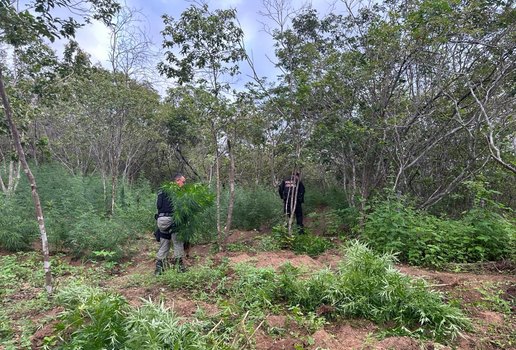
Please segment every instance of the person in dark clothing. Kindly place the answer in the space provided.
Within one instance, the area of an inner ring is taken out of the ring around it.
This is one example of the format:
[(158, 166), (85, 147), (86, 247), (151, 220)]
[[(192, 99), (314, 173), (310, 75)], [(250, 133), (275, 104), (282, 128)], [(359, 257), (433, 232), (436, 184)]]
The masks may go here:
[[(180, 272), (184, 272), (185, 268), (183, 258), (185, 254), (184, 247), (184, 242), (177, 237), (177, 227), (173, 220), (174, 205), (170, 199), (164, 191), (160, 189), (157, 196), (157, 208), (158, 212), (157, 217), (157, 224), (159, 231), (159, 248), (157, 254), (155, 274), (158, 275), (162, 273), (165, 267), (170, 248), (171, 241), (173, 245), (173, 251), (174, 265), (177, 266)], [(182, 187), (186, 181), (185, 177), (181, 174), (177, 174), (174, 178), (174, 182), (180, 187)]]
[(299, 173), (295, 173), (293, 176), (289, 177), (281, 182), (279, 186), (278, 190), (280, 197), (283, 201), (283, 206), (284, 212), (290, 218), (292, 214), (292, 210), (294, 209), (294, 213), (296, 217), (296, 223), (299, 227), (299, 233), (304, 233), (303, 217), (302, 206), (304, 199), (305, 189), (300, 177)]

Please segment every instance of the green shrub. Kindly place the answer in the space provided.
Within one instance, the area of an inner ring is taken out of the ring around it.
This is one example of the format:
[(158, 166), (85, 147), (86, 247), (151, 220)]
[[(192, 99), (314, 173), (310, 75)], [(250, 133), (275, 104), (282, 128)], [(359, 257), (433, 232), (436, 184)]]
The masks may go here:
[[(38, 189), (45, 217), (48, 239), (52, 249), (66, 249), (70, 247), (76, 256), (86, 255), (95, 250), (112, 250), (118, 252), (114, 258), (118, 259), (127, 253), (120, 243), (125, 239), (131, 238), (153, 229), (155, 222), (153, 218), (155, 210), (155, 195), (150, 190), (149, 184), (142, 180), (131, 186), (120, 182), (114, 217), (106, 218), (107, 199), (104, 193), (102, 179), (96, 176), (77, 176), (69, 174), (62, 166), (54, 164), (46, 164), (42, 166), (34, 167), (33, 171), (38, 181)], [(0, 195), (0, 246), (15, 251), (28, 248), (38, 236), (38, 232), (30, 190), (26, 179), (22, 178), (16, 193), (8, 199)]]
[(467, 247), (465, 247), (469, 261), (494, 261), (503, 258), (516, 258), (516, 226), (514, 222), (512, 223), (503, 216), (495, 212), (481, 208), (474, 208), (467, 213), (461, 222), (469, 228), (468, 236), (470, 243)]
[(171, 311), (164, 307), (163, 303), (155, 304), (148, 299), (142, 306), (132, 310), (128, 315), (125, 321), (127, 339), (125, 342), (125, 349), (141, 349), (145, 350), (158, 349), (205, 349), (209, 348), (204, 337), (201, 332), (200, 324), (191, 322), (185, 323)]
[(14, 252), (29, 249), (36, 238), (38, 237), (38, 227), (35, 216), (33, 206), (28, 207), (13, 198), (6, 197), (2, 194), (0, 194), (0, 247)]
[(121, 296), (86, 286), (76, 284), (64, 290), (60, 291), (56, 297), (59, 303), (65, 307), (65, 311), (59, 315), (60, 322), (55, 328), (67, 338), (59, 348), (64, 349), (122, 349), (126, 338), (127, 330), (125, 324), (125, 319), (129, 311), (129, 306), (126, 300)]
[(501, 215), (485, 209), (474, 209), (470, 211), (460, 220), (441, 219), (422, 211), (418, 211), (401, 201), (389, 199), (382, 202), (376, 202), (373, 206), (373, 210), (367, 217), (362, 235), (363, 239), (379, 252), (396, 252), (401, 261), (416, 265), (439, 266), (451, 262), (473, 262), (491, 260), (498, 260), (510, 257), (514, 253), (515, 235), (516, 230), (515, 226)]
[(84, 285), (75, 283), (59, 291), (56, 296), (56, 300), (66, 309), (59, 315), (59, 322), (56, 328), (61, 341), (57, 349), (204, 349), (208, 348), (199, 323), (184, 323), (176, 316), (161, 304), (156, 305), (150, 301), (145, 301), (141, 307), (132, 308), (122, 296)]
[[(469, 321), (458, 308), (444, 303), (442, 295), (437, 292), (429, 290), (425, 281), (421, 279), (411, 279), (407, 276), (400, 274), (393, 266), (393, 255), (376, 256), (373, 251), (362, 244), (353, 243), (345, 251), (347, 258), (339, 268), (339, 284), (345, 298), (335, 307), (341, 312), (346, 315), (365, 317), (380, 323), (394, 321), (399, 329), (413, 335), (429, 336), (435, 339), (453, 338), (462, 331), (470, 327)], [(411, 331), (407, 330), (414, 327)]]
[(235, 273), (238, 278), (233, 283), (230, 287), (229, 294), (241, 310), (246, 310), (252, 309), (259, 312), (264, 308), (271, 309), (278, 293), (276, 282), (276, 274), (272, 268), (256, 268), (246, 264), (237, 264), (235, 267)]
[(408, 335), (444, 339), (457, 336), (462, 331), (469, 328), (470, 323), (458, 308), (444, 303), (442, 295), (428, 289), (428, 285), (421, 279), (413, 280), (394, 269), (392, 255), (377, 255), (363, 244), (355, 242), (345, 249), (345, 257), (337, 272), (326, 270), (318, 271), (305, 277), (300, 270), (288, 264), (281, 267), (278, 273), (271, 269), (257, 268), (245, 264), (237, 265), (235, 272), (236, 278), (227, 290), (228, 298), (235, 301), (240, 309), (260, 313), (264, 309), (275, 310), (282, 303), (287, 309), (298, 308), (305, 314), (311, 314), (324, 309), (325, 317), (362, 317), (383, 324), (393, 323), (395, 332), (403, 332)]
[(265, 226), (269, 227), (276, 222), (281, 216), (282, 204), (278, 194), (262, 187), (255, 187), (253, 188), (237, 188), (235, 192), (235, 201), (233, 213), (233, 228), (244, 230), (258, 229)]
[(262, 235), (259, 239), (259, 241), (257, 245), (256, 250), (261, 251), (276, 251), (281, 250), (281, 242), (273, 235)]
[(311, 212), (318, 208), (323, 207), (328, 207), (332, 209), (339, 209), (348, 208), (349, 206), (346, 196), (346, 193), (339, 187), (334, 186), (328, 188), (324, 188), (318, 183), (305, 183), (306, 192), (305, 199), (304, 210), (307, 212)]
[(285, 249), (292, 249), (295, 238), (295, 236), (292, 231), (289, 234), (288, 228), (283, 224), (278, 224), (272, 228), (272, 237), (277, 241), (280, 248)]
[(306, 254), (312, 257), (315, 257), (323, 253), (333, 245), (325, 238), (308, 233), (305, 234), (295, 235), (292, 244), (292, 250), (298, 254)]
[(208, 261), (206, 264), (194, 266), (188, 269), (185, 273), (179, 272), (175, 269), (167, 269), (161, 277), (166, 284), (174, 289), (181, 288), (193, 291), (202, 291), (206, 289), (211, 292), (214, 288), (211, 286), (216, 286), (224, 283), (225, 277), (228, 267), (227, 261), (215, 267), (212, 262)]

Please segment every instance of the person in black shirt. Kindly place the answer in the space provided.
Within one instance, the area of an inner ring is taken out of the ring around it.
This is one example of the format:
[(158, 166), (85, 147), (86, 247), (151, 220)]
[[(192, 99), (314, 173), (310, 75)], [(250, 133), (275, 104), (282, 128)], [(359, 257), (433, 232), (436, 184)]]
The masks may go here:
[[(173, 245), (173, 251), (174, 265), (177, 266), (180, 272), (184, 272), (185, 268), (183, 258), (185, 254), (184, 249), (184, 242), (178, 238), (176, 225), (173, 220), (174, 204), (163, 190), (158, 190), (157, 203), (157, 208), (158, 212), (157, 217), (157, 224), (159, 231), (159, 248), (157, 254), (155, 274), (158, 275), (162, 273), (164, 269), (170, 249), (171, 241)], [(184, 185), (186, 181), (185, 177), (181, 173), (174, 176), (174, 181), (180, 188)]]
[(294, 209), (294, 213), (296, 217), (296, 223), (299, 228), (299, 233), (304, 233), (303, 216), (302, 208), (302, 204), (304, 200), (305, 189), (300, 177), (299, 173), (295, 173), (295, 174), (282, 181), (278, 189), (280, 197), (283, 201), (283, 206), (284, 212), (290, 218), (292, 214), (292, 209)]

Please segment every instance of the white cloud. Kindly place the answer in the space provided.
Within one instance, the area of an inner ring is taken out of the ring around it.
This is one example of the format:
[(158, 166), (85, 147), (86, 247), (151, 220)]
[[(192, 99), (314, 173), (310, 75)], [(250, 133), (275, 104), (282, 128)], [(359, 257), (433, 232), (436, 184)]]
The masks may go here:
[(102, 23), (98, 21), (93, 21), (93, 22), (80, 29), (77, 34), (76, 39), (82, 49), (91, 55), (91, 59), (92, 63), (100, 62), (103, 66), (107, 65), (109, 59), (108, 55), (110, 44), (110, 33), (107, 27)]

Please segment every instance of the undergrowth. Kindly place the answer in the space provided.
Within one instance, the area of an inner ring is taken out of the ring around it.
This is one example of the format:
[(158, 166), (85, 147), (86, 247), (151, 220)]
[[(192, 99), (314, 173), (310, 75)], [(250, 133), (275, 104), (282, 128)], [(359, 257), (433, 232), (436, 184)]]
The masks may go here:
[[(394, 269), (392, 255), (377, 255), (365, 245), (355, 242), (345, 249), (345, 258), (336, 272), (325, 269), (308, 275), (287, 263), (277, 272), (270, 268), (258, 268), (244, 264), (236, 265), (233, 270), (223, 269), (214, 271), (214, 275), (224, 273), (224, 283), (218, 285), (214, 290), (235, 315), (249, 312), (253, 317), (263, 317), (266, 312), (274, 313), (297, 308), (304, 314), (322, 313), (327, 320), (343, 317), (361, 317), (383, 325), (395, 325), (389, 328), (393, 333), (442, 340), (453, 338), (469, 327), (469, 322), (459, 308), (445, 303), (441, 294), (431, 290), (424, 280), (420, 279), (413, 280)], [(181, 281), (175, 278), (180, 274), (173, 272), (168, 282), (171, 287), (199, 290), (207, 286), (199, 282), (205, 274), (204, 268), (193, 268), (184, 274)]]

